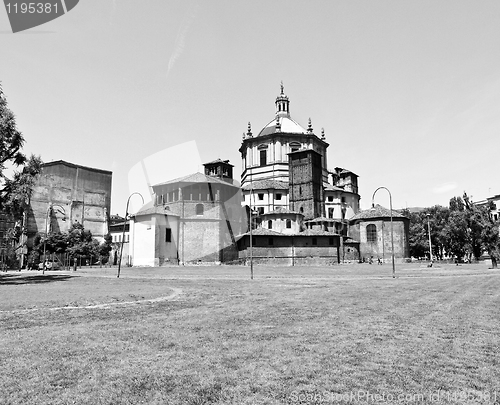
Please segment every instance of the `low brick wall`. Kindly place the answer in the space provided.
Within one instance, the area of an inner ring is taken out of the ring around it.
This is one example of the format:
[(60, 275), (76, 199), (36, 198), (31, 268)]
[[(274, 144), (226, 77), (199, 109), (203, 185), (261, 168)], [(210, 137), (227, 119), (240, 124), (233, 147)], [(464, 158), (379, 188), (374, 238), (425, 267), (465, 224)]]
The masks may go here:
[[(253, 260), (256, 264), (279, 265), (289, 266), (294, 265), (331, 265), (339, 263), (337, 247), (302, 247), (298, 248), (284, 247), (279, 247), (275, 248), (269, 247), (261, 248), (257, 247), (252, 249)], [(248, 248), (239, 252), (239, 258), (241, 262), (248, 262), (250, 257)]]

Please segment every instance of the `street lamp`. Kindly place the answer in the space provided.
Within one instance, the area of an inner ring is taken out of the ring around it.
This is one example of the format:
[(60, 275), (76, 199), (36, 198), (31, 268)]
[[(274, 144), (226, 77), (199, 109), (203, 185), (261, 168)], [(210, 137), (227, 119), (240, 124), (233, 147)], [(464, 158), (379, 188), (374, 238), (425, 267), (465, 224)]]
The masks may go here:
[(430, 214), (428, 213), (425, 215), (427, 216), (428, 228), (429, 247), (430, 259), (430, 263), (432, 266), (433, 261), (432, 248), (431, 237), (430, 220)]
[(66, 221), (66, 216), (65, 209), (61, 205), (55, 204), (50, 203), (48, 207), (46, 212), (45, 223), (45, 235), (44, 242), (43, 255), (43, 259), (42, 274), (46, 273), (45, 272), (46, 254), (46, 243), (48, 235), (48, 233), (50, 230), (49, 214), (51, 214), (53, 210), (53, 207), (57, 207), (61, 209), (62, 211), (58, 210), (54, 210), (57, 212), (64, 215), (63, 219), (62, 217), (62, 221)]
[(125, 232), (128, 214), (129, 202), (131, 197), (135, 194), (139, 195), (142, 200), (143, 205), (144, 203), (144, 199), (142, 195), (138, 192), (133, 192), (128, 198), (126, 206), (126, 210), (123, 227), (121, 245), (118, 266), (117, 278), (119, 278), (120, 274), (122, 255), (125, 236)]
[(395, 266), (394, 247), (393, 226), (392, 204), (392, 196), (389, 190), (385, 187), (378, 187), (374, 192), (372, 198), (372, 208), (374, 208), (375, 207), (374, 202), (374, 198), (377, 191), (381, 189), (385, 189), (389, 194), (390, 202), (390, 212), (391, 232), (391, 239), (392, 259), (392, 275), (394, 279), (395, 277)]

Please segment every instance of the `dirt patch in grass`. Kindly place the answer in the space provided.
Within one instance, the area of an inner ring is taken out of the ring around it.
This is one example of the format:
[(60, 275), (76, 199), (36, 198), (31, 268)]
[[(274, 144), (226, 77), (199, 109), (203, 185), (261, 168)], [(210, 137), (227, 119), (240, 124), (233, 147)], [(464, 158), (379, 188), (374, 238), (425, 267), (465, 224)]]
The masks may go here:
[(141, 301), (170, 296), (175, 291), (168, 287), (166, 280), (132, 279), (123, 278), (119, 279), (108, 277), (84, 277), (72, 274), (34, 274), (30, 273), (9, 273), (5, 275), (0, 275), (0, 311), (26, 310), (33, 309), (46, 309), (64, 307), (84, 307), (105, 304)]

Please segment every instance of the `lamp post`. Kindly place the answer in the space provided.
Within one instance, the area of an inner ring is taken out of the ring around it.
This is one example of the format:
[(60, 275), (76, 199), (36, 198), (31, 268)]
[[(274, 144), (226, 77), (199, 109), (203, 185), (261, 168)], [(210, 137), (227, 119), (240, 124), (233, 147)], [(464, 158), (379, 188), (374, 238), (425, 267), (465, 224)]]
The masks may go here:
[(250, 257), (250, 270), (251, 280), (253, 280), (253, 275), (254, 277), (253, 270), (253, 214), (252, 209), (253, 211), (252, 204), (253, 186), (252, 173), (252, 169), (250, 172), (250, 186), (249, 199), (250, 197), (249, 204), (249, 211), (250, 217), (249, 215), (250, 229), (249, 235), (250, 239), (249, 243)]
[(142, 200), (143, 205), (144, 203), (144, 199), (142, 195), (138, 192), (133, 192), (128, 198), (126, 206), (126, 210), (123, 227), (122, 233), (122, 237), (118, 265), (117, 279), (120, 276), (121, 264), (123, 249), (125, 232), (128, 214), (129, 202), (131, 197), (136, 194), (140, 196)]
[(430, 214), (428, 213), (425, 215), (427, 216), (428, 228), (429, 247), (430, 258), (430, 262), (432, 265), (433, 261), (432, 249), (431, 236), (430, 219)]
[(381, 189), (385, 189), (389, 194), (390, 202), (390, 212), (391, 232), (391, 240), (392, 260), (392, 277), (395, 278), (395, 266), (394, 247), (393, 226), (392, 204), (392, 196), (389, 190), (385, 187), (378, 187), (374, 192), (372, 198), (372, 208), (374, 208), (374, 200), (376, 192)]
[(59, 213), (64, 215), (63, 219), (61, 220), (65, 221), (66, 217), (65, 209), (61, 205), (55, 204), (50, 203), (48, 207), (46, 212), (45, 225), (45, 236), (44, 240), (43, 257), (42, 274), (46, 273), (45, 272), (46, 254), (46, 242), (48, 235), (49, 230), (50, 232), (49, 214), (53, 211), (53, 207), (57, 207), (61, 209), (62, 211), (58, 210), (55, 212), (59, 212)]

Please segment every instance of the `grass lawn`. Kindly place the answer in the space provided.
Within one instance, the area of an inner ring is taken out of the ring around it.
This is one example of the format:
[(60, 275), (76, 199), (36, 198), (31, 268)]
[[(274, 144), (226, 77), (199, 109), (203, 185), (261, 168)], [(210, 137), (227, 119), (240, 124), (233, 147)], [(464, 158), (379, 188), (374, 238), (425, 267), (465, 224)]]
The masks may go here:
[(255, 267), (255, 280), (249, 280), (249, 267), (186, 267), (122, 269), (120, 280), (116, 278), (116, 269), (90, 269), (73, 272), (46, 272), (0, 273), (0, 404), (318, 404), (331, 403), (458, 404), (500, 404), (500, 270), (489, 270), (487, 265), (442, 266), (429, 269), (416, 264), (397, 264), (397, 279), (391, 277), (391, 267), (364, 264), (326, 267)]

